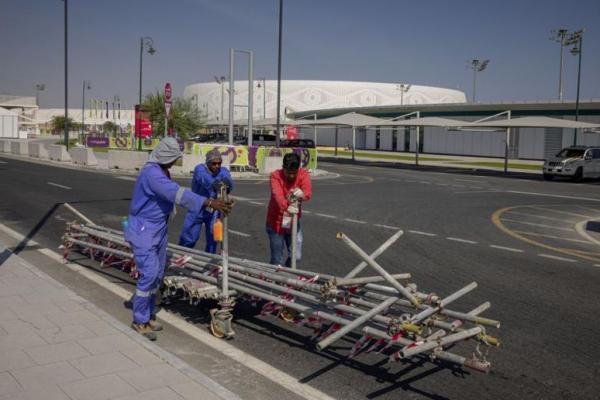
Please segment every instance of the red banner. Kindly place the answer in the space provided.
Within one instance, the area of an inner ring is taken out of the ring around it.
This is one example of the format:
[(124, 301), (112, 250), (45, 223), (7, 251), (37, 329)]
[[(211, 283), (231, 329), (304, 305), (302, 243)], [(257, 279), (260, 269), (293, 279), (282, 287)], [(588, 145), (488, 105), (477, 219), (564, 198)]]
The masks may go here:
[(288, 125), (286, 129), (286, 136), (288, 140), (298, 139), (298, 129), (296, 126), (292, 125)]
[(135, 134), (136, 138), (148, 138), (152, 136), (152, 126), (149, 112), (143, 109), (140, 110), (140, 106), (136, 104), (135, 109)]

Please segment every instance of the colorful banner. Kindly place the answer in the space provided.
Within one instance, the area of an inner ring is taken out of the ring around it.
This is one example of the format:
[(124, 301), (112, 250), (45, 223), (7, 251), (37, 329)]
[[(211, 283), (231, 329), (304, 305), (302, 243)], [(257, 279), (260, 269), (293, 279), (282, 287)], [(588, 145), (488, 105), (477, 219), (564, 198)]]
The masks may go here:
[(221, 153), (223, 159), (228, 158), (229, 160), (229, 165), (242, 166), (248, 166), (248, 146), (231, 146), (225, 145), (203, 144), (194, 144), (192, 147), (192, 154), (196, 155), (201, 154), (205, 155), (209, 152), (216, 149)]
[(109, 147), (110, 143), (110, 141), (108, 137), (100, 137), (88, 136), (86, 139), (86, 146), (89, 147)]
[(261, 165), (265, 156), (281, 156), (289, 153), (294, 152), (300, 156), (302, 168), (309, 169), (317, 169), (317, 150), (314, 148), (287, 148), (279, 147), (281, 148), (261, 146), (251, 146), (248, 150), (249, 167), (257, 168)]

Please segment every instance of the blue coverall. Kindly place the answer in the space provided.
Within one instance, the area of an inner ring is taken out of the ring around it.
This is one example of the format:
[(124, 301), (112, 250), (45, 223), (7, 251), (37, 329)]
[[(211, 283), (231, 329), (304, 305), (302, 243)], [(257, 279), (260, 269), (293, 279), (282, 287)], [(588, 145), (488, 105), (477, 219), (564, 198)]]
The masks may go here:
[(167, 176), (158, 163), (147, 162), (140, 173), (136, 181), (129, 211), (128, 225), (125, 231), (125, 238), (131, 245), (139, 274), (133, 304), (133, 318), (135, 323), (140, 324), (148, 323), (153, 313), (156, 294), (164, 275), (167, 260), (168, 220), (175, 204), (182, 206), (196, 213), (200, 211), (206, 198), (181, 187)]
[[(205, 226), (206, 244), (205, 251), (209, 253), (216, 253), (217, 245), (213, 238), (213, 225), (219, 215), (219, 211), (211, 211), (203, 209), (199, 212), (189, 210), (185, 218), (179, 241), (179, 245), (191, 248), (195, 247), (196, 243), (199, 239), (201, 230), (203, 223)], [(225, 168), (221, 168), (217, 174), (213, 175), (203, 163), (195, 167), (191, 188), (193, 192), (201, 196), (209, 198), (217, 198), (220, 182), (226, 183), (229, 194), (233, 188), (233, 182), (229, 171)]]

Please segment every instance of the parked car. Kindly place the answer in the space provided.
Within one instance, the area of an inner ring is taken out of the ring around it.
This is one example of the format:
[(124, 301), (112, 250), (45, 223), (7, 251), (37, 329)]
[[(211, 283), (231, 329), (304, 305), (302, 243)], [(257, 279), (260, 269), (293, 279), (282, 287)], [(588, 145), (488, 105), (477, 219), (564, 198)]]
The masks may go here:
[(287, 139), (289, 140), (284, 140), (280, 142), (280, 147), (292, 147), (311, 148), (315, 148), (315, 144), (313, 140), (311, 139)]
[(562, 149), (555, 157), (550, 158), (544, 162), (543, 171), (544, 179), (551, 180), (556, 176), (569, 177), (576, 181), (580, 181), (585, 178), (596, 178), (600, 177), (600, 147), (582, 146), (573, 146)]

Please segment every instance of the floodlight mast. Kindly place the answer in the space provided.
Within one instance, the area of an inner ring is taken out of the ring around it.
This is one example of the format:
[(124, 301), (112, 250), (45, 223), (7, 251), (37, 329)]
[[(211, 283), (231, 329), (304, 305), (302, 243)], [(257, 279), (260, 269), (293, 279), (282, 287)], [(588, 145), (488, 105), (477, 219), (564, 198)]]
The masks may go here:
[(490, 61), (489, 59), (482, 60), (478, 59), (473, 59), (469, 61), (470, 66), (469, 67), (474, 70), (473, 71), (473, 87), (472, 102), (474, 103), (476, 100), (476, 82), (477, 72), (480, 72), (486, 69)]
[(551, 35), (550, 40), (554, 40), (560, 44), (560, 61), (559, 76), (558, 93), (558, 97), (559, 101), (563, 101), (563, 79), (562, 79), (564, 64), (563, 51), (566, 44), (567, 37), (568, 33), (568, 30), (564, 28), (560, 28), (558, 29), (551, 30)]

